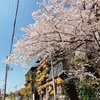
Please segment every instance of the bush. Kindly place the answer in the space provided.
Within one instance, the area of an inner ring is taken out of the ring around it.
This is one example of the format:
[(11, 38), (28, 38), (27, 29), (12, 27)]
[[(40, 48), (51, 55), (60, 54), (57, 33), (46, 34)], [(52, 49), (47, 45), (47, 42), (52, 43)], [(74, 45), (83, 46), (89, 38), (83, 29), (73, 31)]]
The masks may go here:
[[(65, 95), (67, 100), (96, 100), (100, 100), (100, 90), (96, 89), (96, 87), (93, 87), (87, 86), (82, 82), (80, 82), (80, 80), (76, 78), (69, 78), (71, 79), (66, 79), (63, 83), (63, 94)], [(75, 89), (77, 93), (76, 92), (77, 99), (75, 97), (75, 93), (73, 95), (73, 91), (75, 92), (73, 89), (71, 92), (70, 89), (73, 85)], [(74, 99), (71, 98), (74, 97)]]

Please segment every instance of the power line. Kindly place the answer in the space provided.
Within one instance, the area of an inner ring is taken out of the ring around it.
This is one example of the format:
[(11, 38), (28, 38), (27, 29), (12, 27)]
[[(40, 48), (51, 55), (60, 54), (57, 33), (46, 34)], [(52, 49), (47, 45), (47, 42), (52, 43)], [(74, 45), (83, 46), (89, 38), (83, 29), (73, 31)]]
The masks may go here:
[[(18, 13), (19, 4), (19, 0), (17, 2), (16, 12), (13, 26), (13, 30), (11, 42), (10, 50), (10, 54), (11, 54), (13, 42), (15, 32), (16, 24), (17, 17)], [(5, 77), (5, 83), (4, 87), (5, 85), (4, 90), (4, 100), (6, 99), (6, 91), (7, 79), (7, 74), (9, 69), (7, 68), (11, 68), (7, 65), (9, 64), (6, 64), (6, 68)]]
[(10, 91), (13, 91), (13, 89), (18, 90), (16, 89), (24, 83), (26, 82), (24, 81), (22, 81), (22, 82), (12, 87), (10, 87), (8, 88), (12, 90)]
[(8, 28), (9, 30), (7, 31), (10, 31), (10, 27), (9, 29), (10, 25), (10, 19), (9, 21), (10, 17), (10, 0), (9, 0), (8, 9)]
[(17, 1), (17, 5), (15, 17), (13, 27), (13, 31), (11, 40), (10, 53), (11, 55), (12, 49), (12, 48), (14, 37), (16, 27), (16, 23), (18, 12), (19, 4), (19, 0)]
[(10, 21), (11, 19), (11, 23), (12, 25), (12, 20), (14, 8), (13, 7), (14, 3), (13, 0), (12, 0), (11, 7), (11, 13), (10, 17), (11, 15), (10, 19), (11, 17)]
[(21, 82), (21, 83), (17, 85), (17, 87), (21, 86), (24, 82), (25, 84), (25, 81)]
[(23, 22), (23, 17), (25, 12), (26, 4), (27, 0), (23, 0), (25, 1), (23, 8), (23, 9), (22, 13), (23, 11), (21, 21), (20, 26)]

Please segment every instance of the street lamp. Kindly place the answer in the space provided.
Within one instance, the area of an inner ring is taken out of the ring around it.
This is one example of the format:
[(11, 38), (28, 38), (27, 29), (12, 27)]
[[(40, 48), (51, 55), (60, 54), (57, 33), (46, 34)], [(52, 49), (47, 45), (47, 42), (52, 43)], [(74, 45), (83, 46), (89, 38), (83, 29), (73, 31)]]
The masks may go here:
[(4, 92), (4, 99), (2, 100), (5, 100), (6, 96), (6, 91), (7, 79), (8, 71), (11, 70), (12, 70), (12, 67), (11, 69), (7, 63), (6, 66), (6, 70), (5, 75), (5, 79)]

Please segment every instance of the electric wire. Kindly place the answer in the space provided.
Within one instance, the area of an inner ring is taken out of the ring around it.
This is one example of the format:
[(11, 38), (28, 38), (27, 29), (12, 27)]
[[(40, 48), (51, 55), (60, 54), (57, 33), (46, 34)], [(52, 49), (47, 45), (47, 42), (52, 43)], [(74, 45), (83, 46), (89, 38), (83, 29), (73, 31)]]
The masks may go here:
[(20, 86), (24, 83), (26, 82), (24, 81), (22, 81), (22, 82), (14, 86), (9, 88), (10, 90), (11, 88), (11, 91), (16, 88)]
[[(15, 33), (16, 29), (16, 23), (18, 14), (19, 4), (19, 0), (17, 0), (17, 4), (15, 16), (14, 20), (13, 29), (11, 41), (10, 50), (10, 55), (12, 51), (12, 49), (14, 38)], [(25, 11), (26, 4), (27, 0), (26, 0), (24, 5), (24, 9), (22, 15), (22, 17), (23, 18), (24, 13)], [(22, 82), (19, 84), (13, 87), (13, 88), (18, 87), (24, 83), (26, 81)], [(22, 19), (22, 20), (21, 23), (22, 25), (23, 20), (24, 19)], [(12, 13), (11, 16), (13, 13), (13, 9), (12, 8)], [(12, 2), (12, 6), (13, 8), (13, 3)], [(10, 3), (9, 4), (10, 6)], [(36, 70), (35, 69), (35, 71), (36, 71)]]
[[(14, 18), (14, 23), (13, 23), (13, 32), (12, 32), (11, 45), (10, 45), (10, 52), (9, 52), (11, 54), (12, 51), (12, 45), (13, 45), (14, 35), (15, 34), (15, 29), (16, 29), (16, 21), (17, 21), (17, 16), (18, 16), (18, 9), (19, 9), (19, 0), (17, 0), (17, 7), (16, 7), (15, 18)], [(4, 100), (6, 96), (5, 95), (6, 95), (6, 81), (7, 79), (5, 78), (5, 87), (4, 87)], [(10, 6), (10, 2), (9, 2), (9, 6)], [(6, 64), (6, 68), (7, 68), (7, 64)], [(7, 70), (6, 70), (6, 73), (7, 73)], [(6, 74), (6, 77), (7, 77), (7, 74)], [(12, 4), (12, 5), (14, 5)]]
[[(17, 85), (16, 85), (13, 87), (11, 88), (14, 89), (16, 87), (18, 87), (22, 85), (24, 82), (25, 84), (25, 80), (23, 81)], [(37, 70), (36, 68), (34, 71), (34, 74)]]
[[(10, 24), (10, 20), (9, 22), (10, 16), (10, 0), (9, 0), (8, 7), (8, 29), (11, 29), (9, 28)], [(11, 31), (9, 30), (8, 30), (9, 32)]]
[(23, 11), (22, 16), (20, 26), (22, 25), (23, 21), (23, 17), (25, 12), (26, 4), (27, 0), (25, 0), (24, 7), (23, 5), (23, 9), (22, 13)]
[(14, 3), (13, 0), (12, 0), (11, 7), (11, 23), (12, 25), (12, 20), (14, 8), (13, 7)]
[(10, 53), (11, 55), (12, 49), (12, 48), (14, 37), (16, 27), (16, 23), (18, 12), (19, 4), (19, 0), (17, 1), (17, 5), (15, 17), (13, 27), (13, 31), (11, 40)]

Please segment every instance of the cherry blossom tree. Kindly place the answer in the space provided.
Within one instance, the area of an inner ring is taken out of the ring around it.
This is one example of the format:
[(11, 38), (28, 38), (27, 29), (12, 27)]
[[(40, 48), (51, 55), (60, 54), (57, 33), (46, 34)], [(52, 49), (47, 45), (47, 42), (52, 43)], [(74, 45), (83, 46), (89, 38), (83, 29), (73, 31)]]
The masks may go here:
[[(98, 73), (100, 70), (100, 0), (49, 0), (45, 1), (45, 0), (41, 3), (38, 3), (43, 7), (37, 11), (32, 13), (32, 16), (35, 21), (35, 23), (31, 24), (29, 24), (27, 28), (21, 28), (22, 32), (23, 31), (27, 33), (15, 44), (15, 48), (13, 54), (10, 55), (6, 61), (8, 64), (8, 62), (16, 64), (20, 63), (25, 65), (24, 66), (24, 67), (29, 65), (32, 61), (34, 58), (41, 57), (43, 58), (48, 55), (52, 50), (62, 48), (66, 49), (67, 53), (68, 54), (69, 54), (68, 58), (70, 59), (70, 63), (69, 61), (70, 66), (74, 63), (76, 59), (80, 60), (84, 60), (84, 58), (86, 58), (84, 64), (79, 63), (73, 66), (78, 66), (76, 69), (76, 67), (71, 70), (71, 72), (82, 80), (88, 76), (94, 78), (92, 79), (97, 79), (97, 77), (93, 74), (86, 71), (86, 74), (85, 71), (85, 66), (89, 60), (89, 56), (93, 56), (92, 62), (94, 62), (95, 69)], [(69, 57), (72, 52), (75, 54), (73, 58)], [(80, 53), (84, 53), (82, 54), (80, 55)]]

